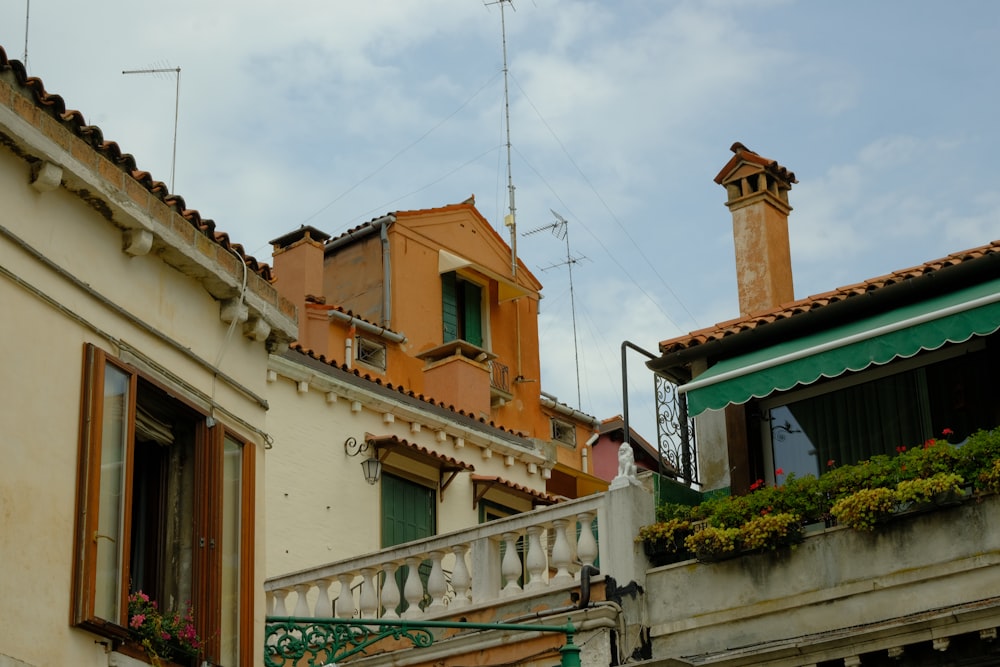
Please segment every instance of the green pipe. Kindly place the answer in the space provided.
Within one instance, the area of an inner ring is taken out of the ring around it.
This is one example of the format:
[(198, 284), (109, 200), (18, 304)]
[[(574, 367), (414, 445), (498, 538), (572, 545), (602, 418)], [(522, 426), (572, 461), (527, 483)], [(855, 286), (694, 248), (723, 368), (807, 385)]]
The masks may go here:
[(352, 625), (379, 626), (407, 628), (443, 628), (489, 630), (552, 632), (565, 633), (570, 640), (575, 633), (575, 628), (571, 622), (564, 625), (546, 625), (499, 623), (484, 623), (449, 621), (413, 621), (402, 619), (321, 618), (305, 617), (283, 617), (267, 616), (265, 622), (304, 624)]

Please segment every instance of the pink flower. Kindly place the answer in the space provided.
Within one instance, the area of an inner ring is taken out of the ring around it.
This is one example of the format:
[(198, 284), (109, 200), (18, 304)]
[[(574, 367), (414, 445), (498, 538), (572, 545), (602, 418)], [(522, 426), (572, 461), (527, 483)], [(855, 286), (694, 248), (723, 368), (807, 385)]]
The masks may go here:
[(168, 632), (164, 631), (162, 632), (161, 633), (161, 638), (164, 640), (170, 640), (171, 636)]
[(142, 625), (145, 620), (145, 614), (137, 614), (132, 617), (130, 623), (131, 627), (138, 629)]

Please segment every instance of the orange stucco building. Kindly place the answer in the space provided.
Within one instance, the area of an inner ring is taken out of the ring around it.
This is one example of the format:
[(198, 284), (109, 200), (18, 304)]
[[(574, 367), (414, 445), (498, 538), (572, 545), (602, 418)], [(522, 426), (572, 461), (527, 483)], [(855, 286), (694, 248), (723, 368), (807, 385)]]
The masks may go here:
[(304, 226), (273, 240), (275, 284), (281, 294), (298, 305), (300, 314), (300, 345), (363, 373), (537, 440), (551, 463), (541, 471), (548, 492), (574, 498), (606, 488), (606, 483), (588, 473), (588, 441), (598, 425), (597, 419), (563, 404), (541, 390), (537, 317), (542, 285), (520, 261), (513, 262), (510, 248), (470, 200), (433, 209), (394, 212), (370, 221), (334, 238), (312, 227)]

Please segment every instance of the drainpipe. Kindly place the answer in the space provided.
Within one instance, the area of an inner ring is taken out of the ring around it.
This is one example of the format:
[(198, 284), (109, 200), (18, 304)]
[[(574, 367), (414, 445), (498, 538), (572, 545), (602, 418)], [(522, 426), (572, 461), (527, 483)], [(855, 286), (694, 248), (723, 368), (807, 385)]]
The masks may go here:
[(600, 423), (597, 419), (590, 415), (557, 402), (554, 396), (545, 392), (541, 392), (540, 401), (543, 406), (563, 415), (567, 416), (579, 421), (591, 424), (592, 427), (597, 428)]
[(389, 242), (387, 234), (387, 228), (390, 223), (395, 220), (395, 216), (385, 216), (379, 220), (380, 228), (380, 235), (382, 247), (383, 263), (383, 308), (382, 323), (383, 327), (388, 327), (391, 323), (391, 266), (390, 259)]
[(394, 343), (400, 344), (405, 342), (406, 338), (405, 334), (395, 332), (338, 310), (330, 310), (328, 313), (330, 320), (338, 320), (365, 333), (373, 335)]

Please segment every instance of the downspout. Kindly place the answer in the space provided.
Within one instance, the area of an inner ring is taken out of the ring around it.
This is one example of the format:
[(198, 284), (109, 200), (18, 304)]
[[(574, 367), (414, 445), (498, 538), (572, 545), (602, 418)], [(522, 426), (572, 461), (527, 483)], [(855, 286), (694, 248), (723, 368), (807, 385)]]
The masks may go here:
[(383, 261), (383, 310), (381, 323), (383, 327), (389, 327), (391, 323), (391, 273), (390, 250), (389, 242), (387, 232), (388, 225), (395, 220), (395, 216), (384, 216), (377, 221), (380, 225), (380, 235), (382, 247)]

